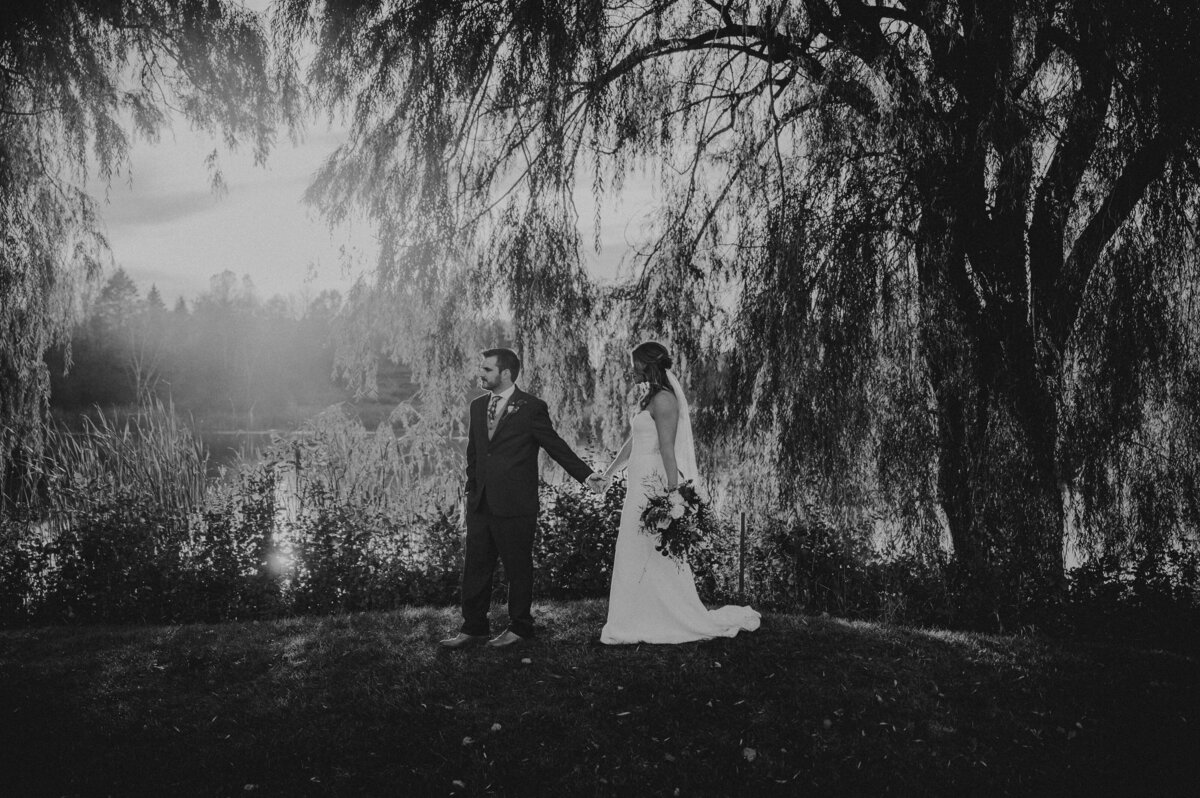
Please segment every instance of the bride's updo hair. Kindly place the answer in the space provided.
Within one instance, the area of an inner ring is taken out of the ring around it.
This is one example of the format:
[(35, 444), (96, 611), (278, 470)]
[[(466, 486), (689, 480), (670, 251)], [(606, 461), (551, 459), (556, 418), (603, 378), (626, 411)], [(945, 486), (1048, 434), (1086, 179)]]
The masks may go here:
[(666, 347), (656, 341), (646, 341), (634, 348), (631, 353), (633, 360), (643, 367), (645, 379), (649, 384), (649, 389), (641, 401), (640, 410), (648, 407), (654, 395), (660, 391), (673, 392), (667, 374), (668, 369), (673, 365), (673, 361)]

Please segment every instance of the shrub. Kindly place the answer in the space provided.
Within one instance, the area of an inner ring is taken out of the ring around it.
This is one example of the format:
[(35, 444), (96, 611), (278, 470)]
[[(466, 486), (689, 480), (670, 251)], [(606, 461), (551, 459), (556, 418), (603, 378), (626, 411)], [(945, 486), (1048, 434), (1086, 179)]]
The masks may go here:
[(626, 487), (622, 478), (612, 484), (604, 496), (600, 496), (574, 485), (542, 485), (540, 489), (541, 507), (534, 547), (534, 595), (550, 598), (604, 597), (608, 595), (615, 544)]
[[(869, 542), (872, 529), (837, 526), (826, 514), (810, 506), (804, 516), (775, 516), (747, 527), (744, 560), (741, 556), (740, 524), (732, 522), (722, 524), (711, 549), (694, 567), (705, 600), (747, 602), (760, 608), (876, 619), (899, 623), (927, 624), (948, 618), (953, 597), (948, 580), (950, 571), (948, 558), (941, 553), (924, 554), (902, 550), (878, 553)], [(744, 590), (739, 592), (739, 574), (744, 574)]]
[(435, 508), (426, 513), (410, 517), (403, 526), (384, 513), (336, 501), (335, 495), (317, 490), (307, 496), (307, 512), (289, 527), (290, 560), (288, 571), (291, 581), (288, 595), (296, 612), (353, 611), (396, 607), (405, 604), (442, 604), (456, 601), (462, 564), (462, 536), (456, 513), (449, 509)]
[(174, 512), (155, 506), (136, 493), (117, 496), (77, 514), (68, 528), (54, 540), (49, 549), (57, 565), (57, 574), (37, 613), (43, 617), (84, 621), (158, 621), (170, 616), (170, 581), (179, 569), (179, 537), (187, 522)]
[(44, 524), (25, 508), (18, 508), (16, 511), (0, 514), (0, 625), (9, 626), (25, 622), (36, 612), (37, 596), (44, 595), (51, 570), (50, 561), (51, 553), (47, 544), (47, 531)]
[(465, 530), (461, 524), (456, 508), (439, 508), (427, 514), (417, 517), (401, 540), (404, 552), (403, 567), (400, 573), (402, 579), (394, 584), (403, 584), (404, 592), (398, 603), (417, 604), (451, 604), (459, 602), (459, 589), (463, 563)]
[(276, 616), (286, 611), (279, 575), (273, 567), (275, 514), (274, 481), (269, 469), (256, 469), (239, 474), (233, 484), (217, 484), (210, 490), (204, 509), (189, 526), (189, 539), (183, 553), (183, 569), (178, 586), (181, 599), (177, 606), (183, 618), (211, 620)]
[(1200, 650), (1196, 629), (1200, 627), (1200, 553), (1167, 548), (1146, 548), (1123, 557), (1110, 555), (1093, 558), (1069, 573), (1068, 580), (1066, 619), (1068, 628), (1078, 633), (1100, 639), (1194, 651)]

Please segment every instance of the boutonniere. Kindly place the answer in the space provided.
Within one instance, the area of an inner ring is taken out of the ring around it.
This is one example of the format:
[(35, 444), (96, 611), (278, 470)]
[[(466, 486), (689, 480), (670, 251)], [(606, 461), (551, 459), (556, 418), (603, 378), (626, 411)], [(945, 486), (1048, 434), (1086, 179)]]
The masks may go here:
[(508, 404), (505, 414), (506, 416), (517, 413), (525, 404), (524, 400), (514, 400)]

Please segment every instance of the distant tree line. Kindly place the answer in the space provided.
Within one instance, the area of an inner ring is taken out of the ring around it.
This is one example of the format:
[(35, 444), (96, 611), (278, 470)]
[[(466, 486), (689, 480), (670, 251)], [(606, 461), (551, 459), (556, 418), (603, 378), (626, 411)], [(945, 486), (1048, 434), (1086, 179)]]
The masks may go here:
[[(226, 271), (212, 277), (210, 288), (188, 303), (182, 296), (168, 309), (156, 285), (144, 291), (121, 269), (117, 269), (85, 303), (68, 346), (55, 347), (46, 356), (51, 378), (51, 408), (69, 424), (89, 408), (130, 406), (154, 397), (210, 425), (213, 420), (245, 426), (293, 426), (321, 408), (353, 397), (333, 379), (332, 325), (343, 300), (337, 291), (326, 290), (309, 299), (259, 298), (251, 279)], [(395, 368), (385, 374), (383, 400), (397, 401), (412, 392), (403, 372)]]

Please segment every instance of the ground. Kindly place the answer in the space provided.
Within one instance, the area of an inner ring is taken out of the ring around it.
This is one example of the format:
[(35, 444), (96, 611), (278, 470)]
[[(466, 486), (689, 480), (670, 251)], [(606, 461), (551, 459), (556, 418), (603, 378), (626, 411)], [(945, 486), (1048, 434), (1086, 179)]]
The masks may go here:
[(1194, 659), (1175, 654), (1081, 643), (920, 630), (796, 615), (766, 615), (761, 629), (732, 639), (677, 646), (606, 647), (598, 644), (604, 601), (535, 604), (544, 633), (530, 646), (511, 650), (439, 651), (434, 642), (457, 627), (453, 609), (432, 608), (260, 622), (160, 627), (66, 627), (0, 632), (0, 764), (14, 795), (956, 795), (1190, 795), (1200, 781), (1200, 671)]

